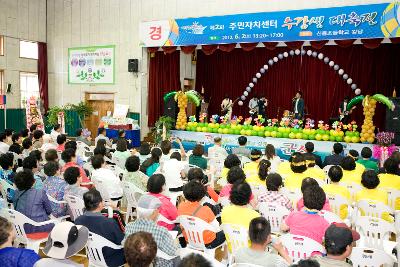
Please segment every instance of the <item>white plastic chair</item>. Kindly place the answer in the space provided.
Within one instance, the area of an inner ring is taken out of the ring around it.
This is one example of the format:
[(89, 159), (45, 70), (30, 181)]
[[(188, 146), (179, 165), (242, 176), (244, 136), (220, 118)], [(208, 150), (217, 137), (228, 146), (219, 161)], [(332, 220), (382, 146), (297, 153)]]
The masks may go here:
[[(342, 206), (345, 206), (350, 207), (350, 204), (348, 200), (342, 196), (337, 194), (335, 195), (327, 194), (326, 197), (328, 198), (331, 209), (336, 215), (340, 216), (340, 210)], [(350, 211), (348, 214), (348, 218), (350, 215)]]
[(241, 225), (229, 224), (223, 224), (222, 223), (221, 228), (224, 232), (226, 239), (227, 242), (230, 247), (230, 251), (228, 251), (229, 264), (230, 263), (232, 263), (233, 255), (240, 249), (244, 247), (248, 247), (249, 246), (249, 242), (248, 229), (247, 229)]
[(14, 191), (16, 190), (14, 186), (10, 184), (4, 179), (0, 179), (0, 190), (2, 195), (4, 199), (7, 199), (8, 193), (10, 191)]
[(324, 210), (321, 210), (318, 214), (326, 220), (329, 224), (336, 223), (343, 223), (343, 220), (336, 214), (332, 212)]
[(215, 178), (220, 178), (221, 176), (222, 170), (224, 166), (224, 160), (226, 159), (219, 157), (214, 157), (210, 158), (208, 162), (209, 162), (210, 170), (213, 174)]
[[(84, 143), (80, 141), (76, 141), (77, 145), (77, 153), (75, 153), (81, 157), (85, 158), (89, 156), (92, 156), (93, 154), (93, 149), (91, 147)], [(87, 155), (88, 153), (88, 156)]]
[[(46, 194), (50, 202), (51, 202), (59, 206), (60, 205), (67, 205), (67, 202), (64, 200), (59, 201), (52, 197), (51, 195), (47, 194)], [(50, 217), (51, 219), (55, 219), (61, 221), (62, 221), (70, 217), (71, 216), (67, 215), (59, 217), (54, 217), (51, 213)]]
[(290, 199), (293, 204), (293, 208), (296, 208), (297, 203), (300, 198), (302, 198), (302, 194), (300, 189), (291, 189), (283, 187), (281, 191), (281, 192)]
[(116, 164), (116, 166), (117, 166), (123, 169), (125, 168), (125, 165), (126, 159), (120, 158), (121, 157), (116, 157), (114, 154), (112, 157), (112, 162)]
[(388, 194), (388, 206), (392, 208), (394, 211), (396, 208), (396, 200), (399, 199), (400, 199), (400, 191), (392, 188), (382, 188), (382, 190), (385, 190)]
[(168, 191), (166, 194), (170, 199), (171, 203), (175, 206), (177, 205), (177, 201), (182, 195), (183, 197), (183, 191), (179, 191), (175, 192)]
[(351, 195), (352, 200), (354, 201), (356, 193), (360, 191), (361, 189), (362, 191), (362, 186), (358, 184), (354, 183), (339, 182), (339, 185), (346, 187), (349, 191)]
[(206, 248), (203, 237), (203, 232), (207, 230), (217, 233), (221, 229), (217, 229), (208, 223), (196, 217), (184, 215), (178, 217), (180, 224), (186, 233), (188, 243), (188, 247), (193, 249), (203, 251), (208, 254), (214, 257), (216, 248), (212, 249)]
[(369, 267), (386, 266), (386, 267), (390, 266), (394, 266), (394, 260), (392, 256), (381, 250), (373, 248), (355, 247), (354, 247), (351, 254), (349, 258), (355, 267)]
[(323, 169), (323, 170), (328, 177), (328, 173), (331, 167), (336, 166), (334, 165), (326, 165)]
[(187, 248), (181, 248), (179, 252), (180, 254), (180, 258), (182, 259), (187, 256), (193, 253), (196, 254), (198, 254), (202, 256), (208, 260), (210, 262), (211, 262), (212, 267), (226, 267), (226, 264), (223, 264), (215, 259), (214, 257), (210, 256), (210, 255), (200, 251), (189, 248), (185, 247)]
[(122, 246), (114, 244), (105, 238), (101, 236), (91, 232), (89, 232), (89, 236), (88, 241), (86, 247), (87, 247), (87, 251), (89, 262), (89, 266), (103, 267), (107, 267), (107, 266), (102, 250), (105, 246), (106, 247), (117, 250), (118, 249), (122, 249)]
[[(393, 214), (395, 212), (390, 207), (380, 202), (375, 202), (367, 200), (362, 200), (356, 203), (356, 208), (359, 210), (363, 211), (363, 216), (368, 216), (373, 217), (382, 218), (382, 214), (385, 213)], [(353, 222), (356, 222), (357, 220), (358, 213), (354, 213), (357, 214), (357, 215)]]
[(69, 212), (70, 212), (71, 220), (74, 221), (80, 216), (83, 215), (84, 211), (85, 208), (83, 199), (73, 195), (64, 195), (64, 198), (67, 203)]
[(266, 185), (252, 184), (250, 182), (250, 186), (255, 199), (258, 199), (258, 195), (259, 196), (267, 192), (267, 190)]
[(274, 233), (280, 233), (280, 228), (282, 221), (284, 217), (290, 214), (290, 210), (283, 206), (278, 203), (266, 202), (263, 202), (259, 203), (259, 210), (260, 214), (264, 217), (270, 222), (271, 228), (271, 232)]
[(40, 244), (47, 241), (47, 237), (39, 239), (29, 239), (24, 229), (25, 224), (31, 225), (35, 227), (43, 226), (51, 224), (56, 224), (60, 221), (56, 220), (50, 220), (42, 222), (36, 222), (27, 217), (21, 213), (12, 209), (2, 209), (0, 214), (7, 219), (13, 224), (16, 231), (17, 240), (16, 245), (21, 243), (26, 245), (26, 248), (33, 250), (38, 253), (40, 246)]
[(125, 219), (125, 223), (128, 223), (130, 217), (136, 216), (136, 212), (132, 210), (137, 208), (137, 202), (139, 199), (141, 195), (145, 194), (146, 193), (137, 187), (132, 183), (125, 181), (122, 182), (124, 194), (126, 198), (127, 202), (127, 211)]
[(280, 239), (283, 245), (287, 249), (289, 256), (293, 259), (293, 263), (297, 263), (299, 260), (309, 258), (313, 252), (319, 252), (323, 254), (325, 253), (325, 249), (321, 244), (310, 238), (298, 235), (287, 234), (280, 237)]
[(251, 162), (251, 161), (248, 157), (244, 156), (239, 156), (239, 160), (240, 158), (242, 168), (243, 168), (245, 164)]
[(394, 224), (386, 221), (382, 219), (368, 216), (361, 216), (356, 219), (355, 225), (356, 229), (363, 237), (363, 246), (368, 247), (385, 250), (383, 244), (385, 240), (389, 240), (391, 233), (395, 233), (396, 231)]

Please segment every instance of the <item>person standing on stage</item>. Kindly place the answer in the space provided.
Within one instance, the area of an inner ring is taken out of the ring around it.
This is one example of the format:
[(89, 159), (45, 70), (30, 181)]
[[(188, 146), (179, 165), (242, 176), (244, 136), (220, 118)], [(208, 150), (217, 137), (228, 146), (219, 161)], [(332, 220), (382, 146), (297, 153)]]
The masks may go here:
[(349, 101), (349, 97), (347, 95), (341, 103), (340, 102), (339, 111), (339, 119), (343, 124), (347, 124), (349, 123), (350, 115), (355, 107), (349, 110), (347, 110), (347, 106)]
[(267, 119), (266, 114), (266, 108), (268, 104), (268, 102), (267, 98), (263, 97), (261, 97), (258, 101), (258, 115), (260, 115), (263, 117), (261, 118)]
[(301, 91), (297, 91), (296, 95), (295, 96), (292, 100), (293, 110), (294, 114), (294, 118), (297, 119), (302, 120), (304, 116), (304, 106), (305, 108), (304, 102), (304, 98), (303, 100)]
[(255, 119), (253, 118), (257, 117), (258, 113), (258, 100), (257, 96), (254, 96), (249, 102), (248, 108), (249, 106), (249, 112), (252, 118)]
[(221, 105), (221, 112), (222, 116), (227, 116), (228, 122), (232, 121), (231, 120), (233, 107), (233, 103), (231, 99), (230, 99), (228, 95), (225, 95), (225, 97), (222, 102)]

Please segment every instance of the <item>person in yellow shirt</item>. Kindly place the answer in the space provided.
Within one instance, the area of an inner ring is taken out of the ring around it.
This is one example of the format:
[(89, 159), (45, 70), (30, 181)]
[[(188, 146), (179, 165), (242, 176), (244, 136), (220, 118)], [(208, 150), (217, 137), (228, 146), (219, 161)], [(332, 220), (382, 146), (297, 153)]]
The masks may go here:
[(292, 158), (290, 166), (292, 172), (286, 176), (285, 181), (284, 183), (286, 188), (293, 189), (300, 189), (303, 179), (307, 178), (307, 174), (305, 172), (307, 169), (306, 163), (304, 157), (304, 155), (299, 153), (299, 154), (292, 156)]
[(247, 178), (254, 176), (258, 177), (258, 166), (262, 156), (262, 152), (261, 151), (257, 149), (253, 149), (251, 152), (251, 157), (250, 155), (251, 162), (248, 163), (244, 165), (243, 169), (245, 173)]
[(229, 154), (224, 161), (224, 168), (222, 169), (220, 181), (219, 179), (218, 183), (219, 183), (223, 186), (227, 184), (227, 176), (230, 169), (235, 166), (241, 166), (241, 162), (237, 155), (235, 154)]
[(246, 178), (246, 182), (250, 184), (251, 185), (258, 185), (265, 186), (266, 182), (266, 179), (269, 173), (271, 168), (271, 164), (270, 161), (264, 159), (260, 161), (258, 165), (258, 171), (257, 175), (253, 175), (249, 177)]
[[(335, 165), (330, 168), (328, 173), (331, 183), (324, 186), (323, 187), (324, 190), (327, 195), (328, 198), (330, 194), (331, 195), (334, 196), (339, 195), (351, 202), (351, 195), (349, 191), (346, 187), (339, 185), (339, 183), (342, 178), (343, 174), (341, 167)], [(341, 205), (340, 208), (339, 215), (341, 219), (346, 219), (348, 215), (348, 205)]]
[(317, 166), (316, 165), (315, 157), (311, 154), (304, 154), (305, 162), (306, 160), (307, 169), (305, 172), (306, 176), (309, 177), (316, 179), (322, 180), (324, 181), (326, 176), (325, 172), (320, 168)]
[[(400, 176), (395, 174), (397, 174), (399, 170), (399, 166), (398, 163), (395, 159), (389, 158), (384, 162), (384, 166), (385, 172), (378, 175), (380, 182), (378, 189), (388, 190), (386, 189), (393, 190), (400, 190)], [(396, 210), (400, 210), (400, 199), (398, 198), (396, 199), (395, 208)]]
[(296, 156), (303, 155), (299, 152), (294, 152), (289, 159), (289, 161), (281, 162), (278, 167), (277, 172), (279, 174), (284, 178), (285, 177), (288, 175), (293, 173), (293, 171), (291, 169), (291, 162)]
[(346, 156), (342, 161), (341, 166), (343, 170), (343, 175), (342, 182), (349, 183), (354, 183), (360, 185), (361, 183), (361, 175), (363, 174), (356, 170), (356, 164), (354, 159), (350, 156)]
[[(355, 201), (358, 202), (362, 200), (366, 200), (370, 202), (380, 202), (386, 205), (388, 204), (388, 195), (386, 191), (377, 188), (380, 183), (378, 176), (373, 170), (366, 170), (362, 175), (361, 183), (363, 186), (365, 188), (356, 193), (355, 197)], [(394, 221), (392, 215), (383, 213), (382, 218), (390, 222)], [(361, 209), (362, 216), (364, 213)]]
[(353, 150), (349, 150), (348, 156), (352, 157), (354, 160), (356, 164), (356, 166), (355, 170), (360, 173), (362, 174), (365, 170), (365, 166), (357, 162), (359, 158), (359, 152), (357, 150), (351, 149)]

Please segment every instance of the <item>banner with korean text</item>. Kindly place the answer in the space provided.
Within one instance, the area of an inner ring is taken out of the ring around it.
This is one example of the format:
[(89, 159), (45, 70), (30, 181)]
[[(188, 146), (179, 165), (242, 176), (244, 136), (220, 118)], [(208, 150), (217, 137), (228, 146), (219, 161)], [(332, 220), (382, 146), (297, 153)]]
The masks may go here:
[(399, 2), (389, 2), (378, 4), (299, 10), (218, 16), (154, 21), (140, 23), (140, 44), (145, 47), (168, 46), (179, 46), (212, 44), (293, 41), (318, 40), (362, 39), (392, 37), (400, 37), (400, 17)]

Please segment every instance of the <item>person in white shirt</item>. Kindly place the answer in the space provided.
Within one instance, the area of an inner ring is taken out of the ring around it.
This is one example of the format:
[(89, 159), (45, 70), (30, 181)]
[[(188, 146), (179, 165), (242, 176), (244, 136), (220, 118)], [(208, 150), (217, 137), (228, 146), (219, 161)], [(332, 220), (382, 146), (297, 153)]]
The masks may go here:
[[(96, 181), (102, 181), (105, 190), (106, 189), (109, 196), (101, 196), (105, 199), (118, 200), (123, 196), (123, 190), (120, 179), (116, 176), (112, 170), (105, 168), (105, 163), (104, 158), (100, 155), (94, 155), (91, 161), (93, 168), (91, 179), (96, 186)], [(97, 189), (100, 191), (101, 193), (101, 189)]]
[(208, 157), (211, 158), (226, 158), (228, 155), (227, 151), (222, 147), (222, 139), (219, 137), (215, 137), (214, 140), (214, 146), (208, 148)]
[(180, 148), (180, 153), (182, 158), (185, 158), (186, 156), (185, 151), (182, 144), (180, 139), (178, 138), (172, 138), (169, 140), (163, 140), (160, 145), (160, 147), (162, 151), (162, 155), (160, 159), (160, 164), (161, 164), (165, 161), (170, 159), (172, 147), (172, 141), (176, 141), (178, 144)]
[(50, 135), (53, 143), (56, 144), (57, 144), (57, 138), (59, 134), (60, 136), (62, 129), (60, 124), (56, 124), (51, 131)]
[(112, 147), (112, 143), (108, 137), (106, 135), (106, 129), (104, 128), (100, 128), (99, 130), (99, 134), (95, 139), (95, 146), (97, 146), (97, 142), (99, 139), (103, 139), (106, 140), (106, 145), (111, 148)]
[(170, 157), (170, 159), (163, 162), (159, 168), (159, 172), (161, 172), (165, 177), (166, 183), (166, 187), (172, 192), (182, 191), (183, 183), (182, 177), (186, 176), (185, 175), (185, 171), (184, 170), (188, 168), (188, 163), (186, 162), (182, 162), (181, 160), (181, 156), (179, 152), (173, 152)]
[(0, 154), (4, 154), (8, 152), (9, 150), (10, 145), (6, 143), (6, 141), (7, 137), (5, 133), (0, 133)]
[(280, 157), (276, 155), (275, 147), (271, 144), (267, 144), (266, 148), (265, 149), (265, 154), (264, 159), (267, 159), (271, 164), (271, 168), (270, 173), (276, 173), (281, 162), (281, 161)]
[(50, 149), (57, 149), (57, 147), (54, 143), (51, 136), (52, 135), (46, 134), (43, 137), (43, 144), (40, 149), (44, 152), (45, 152)]

